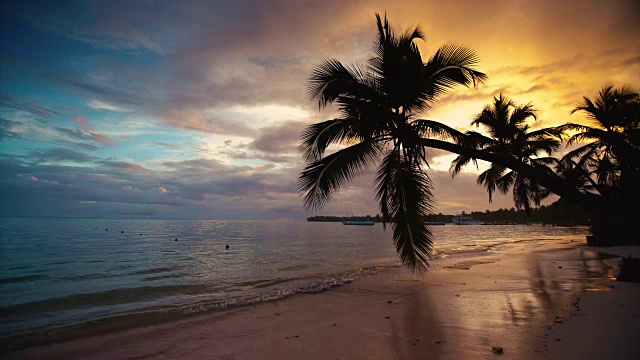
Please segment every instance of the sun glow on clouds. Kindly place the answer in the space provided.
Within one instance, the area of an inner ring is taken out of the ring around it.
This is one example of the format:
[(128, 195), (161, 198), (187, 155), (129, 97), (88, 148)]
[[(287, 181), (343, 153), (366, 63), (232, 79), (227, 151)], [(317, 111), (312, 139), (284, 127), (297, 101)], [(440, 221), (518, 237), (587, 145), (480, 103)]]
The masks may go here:
[(59, 185), (60, 183), (58, 181), (50, 180), (43, 179), (35, 177), (36, 176), (32, 176), (28, 179), (33, 182), (39, 182), (43, 183), (54, 184)]
[[(309, 102), (303, 88), (312, 69), (324, 59), (335, 58), (346, 65), (367, 62), (376, 33), (374, 12), (387, 13), (397, 32), (420, 23), (429, 41), (418, 43), (426, 61), (446, 41), (464, 43), (477, 51), (481, 60), (477, 68), (489, 75), (486, 83), (472, 89), (460, 87), (439, 98), (420, 118), (440, 121), (461, 131), (483, 129), (470, 126), (471, 119), (501, 92), (520, 106), (531, 101), (539, 110), (539, 120), (531, 125), (532, 129), (571, 122), (586, 123), (582, 114), (568, 115), (584, 95), (593, 96), (604, 83), (635, 86), (640, 82), (640, 54), (637, 45), (638, 32), (637, 1), (623, 0), (606, 4), (597, 0), (580, 0), (581, 12), (575, 12), (575, 1), (514, 1), (510, 3), (466, 1), (428, 2), (413, 0), (392, 3), (380, 1), (289, 4), (285, 8), (251, 0), (241, 6), (254, 12), (237, 12), (228, 2), (187, 2), (176, 7), (148, 5), (143, 1), (132, 7), (109, 4), (81, 2), (77, 5), (86, 18), (74, 18), (64, 2), (55, 14), (45, 6), (15, 1), (8, 12), (30, 27), (25, 38), (25, 28), (7, 26), (6, 58), (0, 58), (0, 66), (7, 69), (0, 96), (0, 159), (7, 174), (0, 179), (0, 190), (24, 200), (25, 208), (37, 209), (42, 200), (61, 205), (59, 198), (76, 203), (98, 203), (75, 212), (83, 217), (91, 208), (101, 209), (94, 214), (120, 216), (124, 208), (131, 216), (253, 217), (304, 217), (305, 213), (294, 183), (303, 165), (297, 146), (304, 126), (336, 117), (333, 107), (318, 111), (317, 102)], [(476, 186), (476, 175), (489, 165), (479, 160), (479, 169), (468, 165), (453, 181), (448, 171), (453, 155), (431, 151), (429, 155), (430, 175), (438, 181), (434, 192), (441, 211), (469, 211), (512, 206), (511, 199), (488, 204), (485, 189)], [(325, 211), (337, 213), (358, 211), (376, 213), (377, 207), (370, 174), (364, 174), (336, 195)], [(60, 195), (64, 187), (44, 178), (74, 184), (74, 191)], [(451, 26), (452, 19), (471, 26)], [(0, 215), (14, 213), (8, 205)]]
[(443, 202), (438, 202), (438, 204), (447, 207), (453, 207), (451, 208), (459, 207), (463, 207), (467, 205), (463, 204), (465, 203), (441, 201)]
[(240, 106), (238, 105), (221, 109), (217, 109), (221, 113), (247, 120), (251, 120), (252, 124), (260, 126), (271, 125), (292, 120), (308, 119), (313, 114), (308, 110), (306, 110), (298, 106), (294, 106), (279, 104), (263, 104), (265, 105), (251, 106)]
[(91, 101), (87, 102), (87, 106), (97, 110), (107, 110), (117, 112), (127, 111), (124, 108), (110, 104), (109, 103), (97, 100), (89, 100)]

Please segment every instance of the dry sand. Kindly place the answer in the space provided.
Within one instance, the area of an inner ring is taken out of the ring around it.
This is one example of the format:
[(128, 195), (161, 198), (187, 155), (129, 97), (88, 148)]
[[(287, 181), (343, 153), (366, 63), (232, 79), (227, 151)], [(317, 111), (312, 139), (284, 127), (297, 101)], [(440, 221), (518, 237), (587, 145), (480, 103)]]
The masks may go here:
[[(433, 261), (431, 271), (425, 276), (412, 275), (401, 267), (360, 279), (344, 286), (318, 294), (297, 295), (283, 300), (234, 309), (162, 325), (135, 329), (32, 348), (8, 354), (4, 357), (24, 359), (131, 359), (154, 358), (217, 359), (598, 359), (640, 359), (639, 322), (640, 284), (615, 282), (613, 278), (619, 257), (602, 256), (596, 250), (611, 252), (615, 250), (590, 248), (579, 242), (563, 243), (540, 241), (507, 246), (497, 252), (479, 253)], [(491, 348), (503, 347), (503, 354), (495, 354)], [(638, 248), (624, 248), (622, 253), (637, 252)]]

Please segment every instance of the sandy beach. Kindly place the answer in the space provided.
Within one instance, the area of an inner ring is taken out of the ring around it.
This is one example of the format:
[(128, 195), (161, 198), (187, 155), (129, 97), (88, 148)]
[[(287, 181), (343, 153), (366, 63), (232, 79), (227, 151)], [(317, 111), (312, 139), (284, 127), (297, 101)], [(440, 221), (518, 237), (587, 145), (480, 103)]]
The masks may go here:
[(26, 349), (4, 355), (11, 359), (132, 359), (155, 358), (222, 359), (503, 359), (631, 359), (640, 357), (640, 343), (636, 340), (640, 329), (640, 284), (615, 282), (620, 255), (639, 256), (638, 248), (591, 248), (580, 242), (533, 241), (507, 247), (495, 252), (473, 253), (433, 261), (431, 271), (425, 275), (414, 275), (401, 268), (384, 271), (322, 293), (297, 295), (282, 300), (222, 311), (176, 322), (83, 338)]

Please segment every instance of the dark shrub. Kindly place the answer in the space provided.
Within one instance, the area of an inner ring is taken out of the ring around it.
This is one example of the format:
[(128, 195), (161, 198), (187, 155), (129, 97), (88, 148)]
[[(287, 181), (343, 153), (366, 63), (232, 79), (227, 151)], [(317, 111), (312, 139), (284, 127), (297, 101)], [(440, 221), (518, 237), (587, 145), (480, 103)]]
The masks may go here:
[(632, 258), (630, 255), (627, 257), (622, 258), (619, 264), (620, 268), (619, 274), (617, 280), (621, 281), (636, 282), (640, 282), (640, 259), (636, 258)]

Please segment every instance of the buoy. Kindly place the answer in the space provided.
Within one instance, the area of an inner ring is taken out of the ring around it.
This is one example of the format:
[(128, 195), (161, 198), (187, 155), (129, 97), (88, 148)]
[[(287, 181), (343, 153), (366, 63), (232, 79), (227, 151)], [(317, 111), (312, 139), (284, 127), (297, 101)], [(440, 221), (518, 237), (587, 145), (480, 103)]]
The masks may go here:
[(178, 241), (177, 237), (174, 241)]
[(226, 245), (226, 249), (229, 249), (229, 245)]

